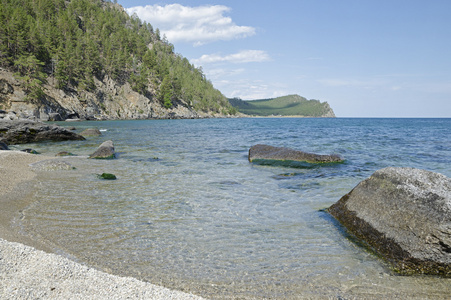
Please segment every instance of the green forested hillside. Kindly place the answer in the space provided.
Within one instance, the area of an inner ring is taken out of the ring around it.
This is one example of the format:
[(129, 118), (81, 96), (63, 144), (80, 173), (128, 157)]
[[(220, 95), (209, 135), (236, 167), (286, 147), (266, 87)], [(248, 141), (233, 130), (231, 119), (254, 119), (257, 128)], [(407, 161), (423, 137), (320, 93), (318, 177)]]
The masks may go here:
[(289, 95), (281, 97), (269, 99), (246, 101), (237, 98), (229, 99), (229, 102), (242, 113), (249, 115), (264, 116), (293, 116), (316, 117), (335, 117), (334, 113), (327, 102), (321, 102), (317, 100), (308, 100), (305, 98), (298, 95)]
[(15, 76), (23, 82), (28, 101), (38, 101), (43, 95), (43, 84), (47, 82), (62, 90), (84, 90), (95, 92), (94, 78), (103, 79), (106, 75), (120, 84), (129, 82), (133, 90), (157, 99), (168, 109), (180, 101), (198, 111), (230, 113), (235, 112), (227, 100), (205, 77), (201, 70), (193, 66), (186, 58), (174, 53), (174, 47), (160, 34), (159, 30), (135, 17), (128, 16), (120, 5), (108, 1), (96, 0), (0, 0), (0, 67), (15, 72)]

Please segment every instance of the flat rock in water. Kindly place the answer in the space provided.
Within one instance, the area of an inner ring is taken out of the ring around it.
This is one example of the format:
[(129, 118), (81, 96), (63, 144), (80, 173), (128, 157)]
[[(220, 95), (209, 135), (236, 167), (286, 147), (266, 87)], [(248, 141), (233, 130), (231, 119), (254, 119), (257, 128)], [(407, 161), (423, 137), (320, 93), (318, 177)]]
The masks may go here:
[(100, 136), (101, 134), (100, 130), (96, 128), (87, 128), (79, 134), (85, 137), (89, 137)]
[(76, 140), (84, 140), (84, 137), (77, 134), (60, 126), (29, 120), (4, 120), (0, 120), (0, 140), (8, 144), (18, 144), (31, 143), (45, 141), (53, 141)]
[(330, 163), (341, 162), (344, 160), (338, 155), (322, 155), (310, 153), (283, 147), (276, 147), (260, 144), (258, 144), (251, 147), (249, 151), (249, 161), (251, 162), (255, 160), (269, 160), (292, 161), (297, 161), (311, 163)]
[(111, 140), (109, 140), (104, 142), (103, 142), (94, 153), (89, 156), (89, 158), (94, 159), (111, 159), (115, 158), (115, 151), (113, 143)]
[(328, 209), (331, 214), (354, 235), (367, 243), (372, 247), (393, 266), (394, 270), (404, 274), (411, 274), (418, 273), (451, 276), (451, 179), (441, 174), (423, 170), (410, 168), (386, 168), (375, 172), (372, 176), (358, 184), (353, 190)]

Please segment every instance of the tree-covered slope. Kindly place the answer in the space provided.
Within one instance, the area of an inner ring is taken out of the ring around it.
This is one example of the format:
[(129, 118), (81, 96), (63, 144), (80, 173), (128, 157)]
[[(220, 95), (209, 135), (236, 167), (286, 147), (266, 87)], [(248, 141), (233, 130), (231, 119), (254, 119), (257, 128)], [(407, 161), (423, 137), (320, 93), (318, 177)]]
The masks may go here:
[(237, 98), (229, 99), (229, 102), (242, 113), (247, 115), (266, 116), (292, 116), (315, 117), (335, 117), (334, 113), (327, 102), (321, 102), (317, 100), (308, 100), (305, 98), (298, 95), (289, 95), (281, 97), (269, 99), (246, 101)]
[[(40, 104), (55, 101), (54, 106), (66, 108), (67, 104), (50, 92), (51, 89), (58, 89), (69, 96), (76, 93), (80, 99), (87, 95), (97, 98), (91, 109), (104, 115), (112, 112), (104, 109), (112, 105), (101, 101), (112, 101), (117, 98), (120, 87), (127, 85), (135, 92), (166, 109), (181, 106), (201, 112), (229, 114), (235, 112), (227, 100), (205, 77), (201, 70), (195, 67), (185, 58), (174, 52), (174, 48), (160, 33), (158, 29), (134, 16), (129, 17), (120, 5), (100, 0), (0, 0), (0, 65), (3, 69), (14, 73), (14, 79), (18, 81), (28, 103)], [(3, 95), (0, 99), (0, 105), (7, 109), (11, 104), (11, 99)], [(97, 91), (102, 85), (111, 87), (111, 79), (118, 88)], [(82, 102), (81, 106), (91, 105)], [(110, 90), (117, 90), (112, 95)], [(8, 83), (13, 89), (14, 84)]]

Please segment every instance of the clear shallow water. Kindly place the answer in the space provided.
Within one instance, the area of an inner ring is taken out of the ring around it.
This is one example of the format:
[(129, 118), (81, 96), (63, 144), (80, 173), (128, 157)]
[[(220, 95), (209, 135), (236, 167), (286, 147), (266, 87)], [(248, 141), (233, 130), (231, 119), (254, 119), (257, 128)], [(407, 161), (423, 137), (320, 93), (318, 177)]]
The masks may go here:
[[(448, 298), (451, 294), (451, 280), (428, 276), (407, 277), (394, 275), (382, 261), (347, 239), (343, 231), (329, 215), (321, 211), (337, 201), (357, 184), (378, 169), (389, 166), (415, 167), (435, 171), (451, 177), (451, 119), (263, 119), (160, 120), (91, 122), (64, 124), (77, 126), (78, 131), (91, 127), (106, 129), (101, 137), (79, 142), (50, 143), (29, 145), (44, 154), (51, 155), (61, 151), (69, 151), (81, 155), (89, 155), (103, 140), (112, 139), (120, 157), (112, 161), (88, 160), (84, 158), (67, 158), (78, 170), (43, 173), (37, 186), (36, 201), (25, 210), (21, 225), (29, 234), (54, 242), (59, 250), (77, 260), (110, 272), (132, 276), (169, 287), (187, 291), (210, 298), (385, 298)], [(338, 153), (346, 159), (345, 163), (317, 168), (304, 169), (250, 164), (247, 159), (249, 147), (259, 143), (282, 146), (323, 154)], [(119, 178), (115, 181), (101, 181), (94, 174), (112, 172)]]

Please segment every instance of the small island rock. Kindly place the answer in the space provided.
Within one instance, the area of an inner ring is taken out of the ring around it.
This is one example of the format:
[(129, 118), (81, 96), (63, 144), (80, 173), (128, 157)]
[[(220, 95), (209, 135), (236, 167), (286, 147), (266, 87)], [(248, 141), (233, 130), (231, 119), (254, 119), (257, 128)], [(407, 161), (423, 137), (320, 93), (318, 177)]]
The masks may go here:
[(283, 147), (276, 147), (260, 144), (258, 144), (251, 147), (249, 151), (249, 161), (251, 162), (255, 160), (269, 160), (292, 161), (297, 161), (311, 163), (330, 163), (341, 162), (344, 160), (338, 155), (322, 155), (310, 153)]
[(109, 140), (104, 142), (103, 142), (94, 153), (89, 156), (89, 158), (94, 159), (111, 159), (115, 158), (115, 151), (113, 143), (111, 140)]
[(354, 235), (367, 243), (372, 247), (393, 266), (394, 270), (404, 274), (411, 274), (418, 273), (451, 276), (451, 179), (441, 174), (428, 171), (410, 168), (386, 168), (375, 172), (372, 176), (358, 184), (355, 188), (327, 210)]

